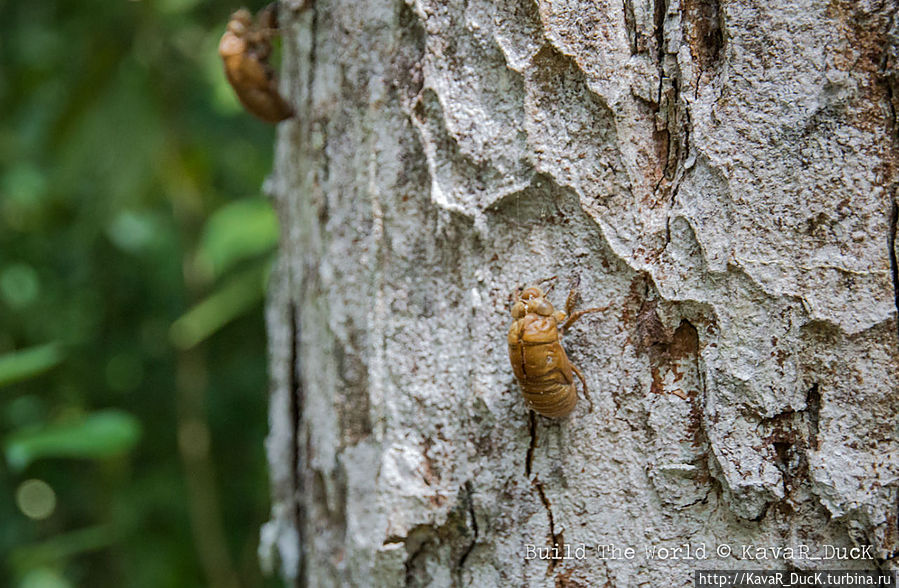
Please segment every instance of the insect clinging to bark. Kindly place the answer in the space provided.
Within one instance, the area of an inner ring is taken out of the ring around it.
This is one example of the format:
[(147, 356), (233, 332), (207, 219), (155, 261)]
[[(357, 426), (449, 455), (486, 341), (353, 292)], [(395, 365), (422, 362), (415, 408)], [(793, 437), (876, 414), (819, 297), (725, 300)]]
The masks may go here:
[(278, 33), (277, 16), (277, 2), (273, 2), (258, 12), (255, 22), (248, 9), (242, 8), (232, 14), (225, 33), (222, 37), (219, 46), (219, 54), (223, 60), (225, 73), (239, 100), (250, 113), (267, 122), (276, 123), (293, 116), (293, 109), (280, 94), (277, 87), (277, 79), (268, 59), (271, 53), (271, 39)]
[(566, 416), (572, 412), (577, 402), (577, 391), (572, 377), (575, 373), (581, 381), (585, 395), (589, 399), (589, 395), (584, 377), (580, 370), (570, 362), (561, 344), (561, 337), (565, 330), (585, 314), (602, 311), (609, 307), (593, 308), (572, 312), (577, 299), (576, 288), (571, 289), (566, 302), (565, 311), (556, 311), (542, 290), (537, 285), (516, 291), (511, 311), (514, 320), (508, 332), (508, 344), (510, 361), (528, 407), (547, 417), (560, 418)]

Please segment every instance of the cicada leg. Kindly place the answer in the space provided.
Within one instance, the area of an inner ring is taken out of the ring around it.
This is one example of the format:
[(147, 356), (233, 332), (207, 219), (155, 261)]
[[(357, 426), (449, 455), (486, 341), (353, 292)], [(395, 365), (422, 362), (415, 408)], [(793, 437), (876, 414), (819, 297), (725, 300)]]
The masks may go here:
[(581, 381), (585, 397), (588, 402), (589, 406), (588, 412), (593, 412), (593, 402), (588, 390), (588, 388), (583, 374), (574, 364), (570, 364), (572, 370), (578, 377)]
[(555, 280), (557, 279), (557, 275), (554, 275), (547, 278), (541, 279), (534, 283), (535, 286), (538, 286), (543, 283), (552, 281), (552, 282), (544, 293), (544, 294), (548, 294), (554, 288), (555, 284)]
[(595, 312), (599, 312), (603, 311), (608, 310), (608, 306), (604, 307), (596, 307), (582, 310), (572, 313), (562, 325), (560, 329), (563, 333), (576, 321), (586, 314)]
[(565, 314), (568, 315), (564, 323), (561, 324), (560, 329), (562, 333), (585, 314), (607, 310), (608, 306), (601, 308), (597, 307), (581, 310), (574, 313), (574, 308), (577, 302), (579, 295), (577, 288), (580, 278), (576, 278), (573, 282), (565, 304)]

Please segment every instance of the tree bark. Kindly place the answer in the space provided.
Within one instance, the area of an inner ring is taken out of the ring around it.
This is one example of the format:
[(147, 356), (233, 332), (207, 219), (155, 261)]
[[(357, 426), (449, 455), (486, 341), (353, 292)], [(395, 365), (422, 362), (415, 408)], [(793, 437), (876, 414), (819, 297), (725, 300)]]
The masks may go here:
[[(282, 0), (283, 87), (300, 115), (279, 128), (275, 171), (269, 183), (282, 223), (282, 246), (268, 305), (272, 370), (270, 460), (275, 506), (260, 549), (293, 583), (311, 586), (667, 586), (692, 585), (694, 568), (895, 569), (899, 538), (899, 357), (896, 250), (897, 122), (897, 3), (808, 0), (504, 0), (319, 0), (309, 8)], [(570, 358), (585, 374), (592, 398), (561, 421), (528, 414), (507, 358), (509, 294), (519, 285), (559, 275), (552, 301), (561, 306), (567, 285), (579, 279), (581, 306), (608, 306), (608, 311), (585, 316), (563, 339)], [(683, 544), (706, 547), (708, 559), (658, 559)], [(827, 548), (860, 547), (870, 558), (826, 561)], [(572, 559), (528, 558), (555, 544)]]

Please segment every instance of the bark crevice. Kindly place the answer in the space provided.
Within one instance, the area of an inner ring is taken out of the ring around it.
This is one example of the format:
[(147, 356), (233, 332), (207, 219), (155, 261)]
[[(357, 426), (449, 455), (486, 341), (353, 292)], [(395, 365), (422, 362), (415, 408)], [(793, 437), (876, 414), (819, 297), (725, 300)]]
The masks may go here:
[(301, 378), (301, 360), (299, 351), (300, 335), (299, 314), (295, 303), (290, 301), (288, 308), (290, 353), (289, 357), (288, 398), (289, 405), (288, 410), (291, 416), (291, 424), (290, 454), (291, 464), (290, 473), (294, 490), (292, 498), (293, 515), (300, 545), (296, 581), (298, 586), (305, 587), (307, 580), (306, 571), (306, 524), (305, 509), (302, 503), (303, 489), (303, 470), (300, 464), (301, 457), (300, 446), (300, 430), (303, 420), (304, 391)]
[(889, 223), (888, 244), (891, 276), (894, 293), (894, 303), (896, 307), (897, 345), (899, 345), (899, 261), (897, 261), (897, 247), (896, 243), (897, 229), (897, 224), (899, 224), (899, 206), (896, 199), (895, 191), (891, 190), (891, 210)]
[(806, 403), (806, 409), (808, 428), (808, 442), (811, 449), (818, 450), (819, 446), (819, 426), (821, 402), (821, 395), (819, 390), (819, 386), (816, 382), (810, 388), (807, 394)]
[(562, 561), (560, 553), (564, 544), (563, 532), (556, 532), (555, 518), (553, 512), (551, 504), (545, 492), (543, 483), (535, 476), (533, 484), (546, 511), (548, 519), (549, 529), (548, 537), (549, 541), (550, 556), (548, 560), (546, 575), (550, 575), (560, 561)]
[[(891, 139), (895, 151), (899, 152), (899, 121), (896, 104), (897, 99), (896, 90), (899, 85), (899, 71), (895, 70), (899, 66), (897, 53), (899, 38), (895, 38), (899, 31), (894, 31), (896, 15), (899, 8), (895, 8), (889, 17), (885, 35), (887, 42), (882, 55), (879, 70), (879, 76), (884, 88), (886, 96), (886, 103), (889, 113)], [(887, 187), (890, 197), (890, 213), (887, 239), (891, 278), (894, 292), (894, 303), (896, 308), (897, 344), (899, 346), (899, 260), (897, 260), (897, 248), (896, 239), (899, 220), (899, 207), (896, 196), (897, 187), (893, 185)]]
[(525, 463), (525, 474), (528, 479), (531, 476), (533, 460), (538, 438), (537, 429), (537, 421), (536, 414), (533, 410), (529, 410), (528, 415), (528, 421), (529, 443), (526, 454)]
[(470, 481), (466, 481), (464, 485), (464, 495), (473, 534), (471, 542), (469, 543), (458, 562), (457, 567), (458, 573), (460, 574), (468, 558), (478, 541), (479, 537), (479, 530), (473, 502), (473, 488)]

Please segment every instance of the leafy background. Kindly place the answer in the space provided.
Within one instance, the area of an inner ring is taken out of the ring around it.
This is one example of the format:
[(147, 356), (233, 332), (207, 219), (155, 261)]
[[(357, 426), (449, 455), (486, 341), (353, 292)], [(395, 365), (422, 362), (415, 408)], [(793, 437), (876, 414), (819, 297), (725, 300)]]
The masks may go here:
[(0, 2), (0, 347), (0, 585), (26, 587), (113, 586), (119, 587), (274, 586), (278, 582), (262, 577), (257, 558), (258, 530), (268, 514), (268, 490), (263, 447), (266, 424), (266, 357), (262, 307), (267, 270), (277, 242), (277, 220), (259, 188), (271, 165), (274, 130), (243, 113), (224, 79), (215, 48), (233, 5), (199, 0), (43, 0), (31, 2)]

